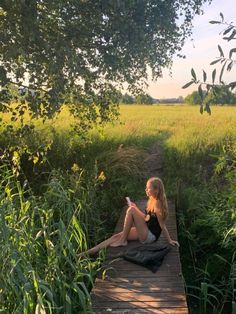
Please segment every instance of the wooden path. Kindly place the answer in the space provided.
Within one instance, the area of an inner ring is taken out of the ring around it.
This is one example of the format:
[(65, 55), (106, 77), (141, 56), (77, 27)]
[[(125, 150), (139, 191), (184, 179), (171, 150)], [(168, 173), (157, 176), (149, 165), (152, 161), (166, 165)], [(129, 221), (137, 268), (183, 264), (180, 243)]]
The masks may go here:
[[(93, 312), (98, 314), (103, 313), (114, 313), (118, 314), (129, 313), (152, 313), (185, 314), (189, 312), (187, 306), (178, 247), (173, 246), (170, 251), (165, 257), (161, 266), (155, 274), (143, 267), (124, 260), (123, 258), (116, 258), (123, 250), (141, 245), (139, 241), (129, 241), (128, 246), (113, 248), (109, 247), (107, 250), (107, 255), (103, 270), (107, 269), (102, 279), (102, 270), (96, 279), (94, 288), (91, 293)], [(169, 208), (169, 218), (166, 225), (172, 238), (177, 240), (176, 219), (175, 208), (173, 202), (168, 202)], [(121, 232), (126, 209), (124, 209), (114, 233)], [(151, 245), (160, 247), (168, 245), (162, 234), (158, 241)], [(143, 210), (147, 200), (136, 203)]]
[[(108, 248), (105, 262), (101, 271), (96, 279), (94, 287), (91, 292), (91, 297), (93, 313), (100, 314), (110, 313), (119, 314), (163, 313), (170, 314), (187, 314), (188, 310), (185, 293), (178, 247), (173, 246), (167, 255), (165, 256), (162, 264), (155, 274), (146, 268), (124, 260), (123, 258), (117, 258), (117, 256), (127, 249), (142, 245), (137, 241), (130, 241), (126, 247)], [(145, 179), (154, 176), (162, 177), (163, 151), (163, 147), (160, 142), (156, 142), (151, 148), (147, 157), (144, 161)], [(169, 210), (169, 217), (166, 224), (171, 237), (177, 241), (176, 215), (174, 202), (168, 200)], [(124, 208), (116, 227), (114, 233), (118, 233), (122, 230), (124, 218), (127, 208)], [(150, 245), (161, 247), (168, 245), (162, 234), (157, 242)], [(146, 199), (136, 203), (140, 209), (144, 210), (146, 203)]]

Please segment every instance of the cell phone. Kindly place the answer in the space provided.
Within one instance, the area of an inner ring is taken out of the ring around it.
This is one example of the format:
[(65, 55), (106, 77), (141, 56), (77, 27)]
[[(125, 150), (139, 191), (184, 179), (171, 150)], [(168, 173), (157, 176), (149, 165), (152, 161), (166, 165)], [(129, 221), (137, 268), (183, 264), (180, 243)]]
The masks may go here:
[(129, 206), (131, 205), (131, 201), (129, 197), (125, 197), (127, 202)]

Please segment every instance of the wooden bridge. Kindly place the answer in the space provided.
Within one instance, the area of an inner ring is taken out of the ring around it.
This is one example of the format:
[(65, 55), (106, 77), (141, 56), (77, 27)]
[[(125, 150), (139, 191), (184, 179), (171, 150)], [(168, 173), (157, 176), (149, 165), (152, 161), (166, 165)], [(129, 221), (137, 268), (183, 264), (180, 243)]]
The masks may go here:
[[(93, 313), (100, 314), (104, 313), (127, 314), (155, 313), (182, 314), (187, 314), (188, 310), (180, 261), (179, 250), (178, 246), (173, 246), (167, 255), (165, 256), (162, 264), (155, 274), (146, 268), (127, 261), (122, 258), (115, 258), (120, 254), (127, 249), (142, 245), (139, 241), (130, 241), (126, 247), (108, 248), (105, 262), (103, 268), (105, 272), (101, 271), (96, 279), (94, 287), (91, 292), (91, 297)], [(153, 176), (163, 177), (162, 173), (164, 152), (162, 142), (157, 141), (150, 149), (146, 159), (144, 160), (145, 180)], [(169, 217), (166, 224), (171, 237), (177, 241), (177, 234), (175, 204), (168, 199), (169, 211)], [(124, 209), (116, 226), (114, 233), (119, 233), (122, 229), (125, 215), (127, 208)], [(150, 245), (161, 247), (168, 245), (162, 234), (157, 242)], [(140, 209), (144, 210), (146, 204), (146, 200), (136, 202)]]
[[(162, 264), (155, 274), (145, 267), (137, 265), (127, 261), (122, 258), (114, 258), (125, 250), (142, 244), (137, 241), (129, 241), (127, 247), (108, 248), (103, 270), (106, 269), (105, 274), (102, 270), (96, 279), (94, 287), (91, 292), (91, 297), (93, 313), (106, 313), (125, 314), (154, 313), (183, 314), (189, 313), (187, 305), (179, 253), (179, 248), (174, 245), (165, 257)], [(169, 217), (166, 225), (171, 237), (177, 241), (176, 214), (173, 202), (168, 201), (169, 209)], [(122, 230), (126, 209), (125, 208), (115, 229), (114, 234)], [(168, 245), (162, 234), (158, 241), (151, 245), (161, 247)], [(144, 209), (147, 200), (136, 202), (139, 208)]]

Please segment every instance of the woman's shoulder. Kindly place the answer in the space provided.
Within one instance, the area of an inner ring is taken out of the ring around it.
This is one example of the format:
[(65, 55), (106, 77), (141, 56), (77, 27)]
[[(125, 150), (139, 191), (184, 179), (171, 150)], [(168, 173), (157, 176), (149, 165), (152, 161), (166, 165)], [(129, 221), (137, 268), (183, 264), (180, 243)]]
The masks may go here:
[(162, 202), (160, 200), (156, 199), (157, 200), (154, 200), (153, 204), (156, 210), (157, 209), (161, 209), (162, 207)]
[(161, 202), (158, 200), (152, 200), (152, 202), (147, 202), (145, 209), (146, 211), (150, 211), (151, 209), (151, 211), (156, 208), (161, 208)]
[(163, 215), (161, 214), (163, 214), (162, 209), (162, 204), (160, 200), (155, 200), (154, 206), (155, 212), (158, 217), (162, 218)]

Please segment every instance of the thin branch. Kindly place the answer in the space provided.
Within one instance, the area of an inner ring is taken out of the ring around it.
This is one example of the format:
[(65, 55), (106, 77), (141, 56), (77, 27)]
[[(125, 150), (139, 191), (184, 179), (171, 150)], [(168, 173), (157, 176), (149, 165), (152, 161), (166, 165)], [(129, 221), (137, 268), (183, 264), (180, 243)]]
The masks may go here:
[[(9, 82), (12, 84), (22, 87), (29, 89), (30, 89), (29, 86), (19, 83), (15, 82), (10, 80)], [(42, 88), (38, 87), (34, 90), (40, 90), (46, 93), (48, 92), (48, 91)]]

